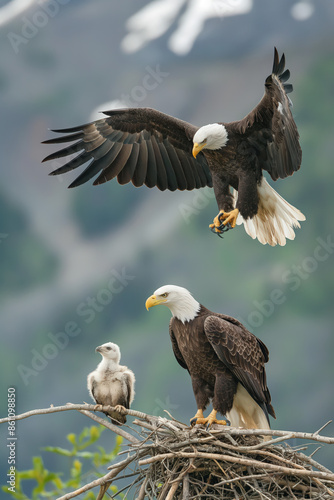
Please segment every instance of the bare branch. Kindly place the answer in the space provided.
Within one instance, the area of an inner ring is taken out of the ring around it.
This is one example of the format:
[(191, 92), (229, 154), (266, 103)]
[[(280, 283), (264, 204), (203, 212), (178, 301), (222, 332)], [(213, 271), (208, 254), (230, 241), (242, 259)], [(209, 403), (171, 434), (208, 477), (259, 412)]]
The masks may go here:
[[(66, 405), (55, 407), (52, 404), (49, 408), (32, 410), (19, 415), (17, 415), (0, 419), (0, 424), (10, 421), (16, 420), (20, 420), (36, 415), (53, 413), (72, 410), (79, 410), (98, 411), (102, 412), (109, 411), (115, 411), (114, 407), (107, 405), (106, 406), (89, 404), (77, 404), (67, 403)], [(129, 409), (125, 409), (120, 412), (122, 413), (139, 418), (150, 421), (159, 419), (159, 417), (151, 416), (142, 412), (137, 411)]]
[(148, 476), (146, 476), (143, 482), (139, 491), (139, 493), (136, 499), (137, 500), (144, 500), (146, 493), (146, 485), (148, 481)]
[[(311, 440), (330, 444), (334, 444), (334, 437), (320, 436), (318, 433), (332, 421), (330, 421), (314, 433), (306, 433), (304, 432), (261, 429), (245, 429), (224, 427), (223, 431), (220, 429), (214, 429), (210, 430), (210, 434), (217, 436), (227, 435), (234, 436), (280, 436), (289, 439), (293, 438)], [(83, 404), (70, 404), (56, 407), (52, 406), (49, 408), (32, 410), (19, 415), (0, 419), (0, 424), (15, 420), (21, 420), (36, 415), (53, 413), (72, 410), (76, 410), (97, 411), (97, 405)], [(165, 424), (170, 429), (176, 430), (177, 428), (190, 429), (190, 427), (173, 419), (173, 423), (165, 418), (153, 416), (134, 410), (128, 409), (124, 409), (123, 413), (127, 415), (136, 417), (146, 421), (146, 425), (142, 422), (135, 421), (135, 423), (155, 431), (157, 425)], [(98, 405), (98, 411), (112, 411), (115, 409), (110, 406), (104, 406)], [(204, 430), (199, 427), (195, 430)], [(155, 425), (151, 425), (154, 421)], [(168, 433), (167, 429), (165, 432)]]
[(128, 465), (126, 463), (124, 466), (113, 470), (113, 471), (108, 473), (104, 476), (93, 481), (70, 493), (66, 494), (61, 497), (60, 497), (56, 500), (69, 500), (85, 492), (94, 488), (95, 487), (103, 485), (109, 481), (110, 481), (120, 472)]
[(110, 484), (114, 478), (132, 462), (136, 459), (136, 455), (132, 455), (124, 460), (116, 464), (111, 472), (109, 472), (104, 476), (87, 484), (76, 490), (63, 496), (58, 498), (57, 500), (69, 500), (95, 487), (103, 485), (107, 483)]
[[(315, 461), (311, 456), (304, 455), (300, 450), (315, 442), (334, 444), (334, 438), (318, 435), (330, 422), (313, 433), (291, 431), (231, 428), (213, 425), (209, 432), (202, 426), (190, 426), (171, 418), (153, 416), (131, 409), (121, 412), (136, 418), (130, 426), (116, 426), (93, 412), (115, 410), (110, 406), (70, 403), (63, 406), (34, 410), (12, 417), (1, 419), (0, 423), (27, 418), (31, 416), (74, 410), (79, 412), (128, 440), (128, 446), (118, 455), (129, 454), (125, 459), (108, 467), (107, 474), (59, 498), (58, 500), (69, 500), (96, 487), (101, 488), (97, 498), (103, 498), (113, 481), (138, 476), (123, 488), (127, 495), (131, 488), (136, 487), (137, 500), (148, 498), (158, 498), (162, 500), (170, 500), (176, 496), (185, 500), (206, 496), (211, 499), (260, 498), (264, 499), (303, 498), (324, 498), (334, 497), (334, 473)], [(303, 447), (297, 450), (284, 443), (294, 438), (309, 440)]]
[(175, 494), (177, 489), (179, 486), (181, 480), (177, 480), (177, 481), (173, 483), (166, 497), (166, 500), (173, 500), (174, 498), (174, 494)]
[[(267, 473), (263, 473), (261, 474), (253, 474), (245, 476), (238, 476), (234, 478), (231, 479), (231, 478), (224, 480), (219, 483), (216, 484), (216, 486), (220, 486), (222, 485), (240, 481), (256, 478), (255, 479), (263, 478), (267, 476)], [(279, 472), (273, 472), (270, 474), (279, 474)]]
[(334, 437), (321, 436), (315, 433), (309, 433), (294, 431), (287, 431), (268, 429), (263, 430), (259, 429), (247, 429), (225, 428), (224, 431), (218, 430), (212, 430), (209, 432), (215, 435), (221, 435), (223, 431), (225, 433), (234, 436), (281, 436), (286, 438), (284, 439), (293, 439), (291, 438), (301, 439), (312, 440), (329, 444), (334, 444)]
[(332, 420), (330, 420), (321, 427), (314, 433), (315, 435), (319, 434), (322, 430), (330, 424), (332, 423)]
[(331, 473), (331, 471), (327, 468), (320, 464), (318, 462), (311, 458), (313, 455), (313, 453), (308, 456), (302, 453), (299, 453), (299, 456), (306, 462), (312, 466), (324, 472)]
[(302, 477), (304, 476), (313, 477), (317, 477), (334, 481), (334, 473), (327, 473), (319, 471), (315, 471), (296, 469), (274, 465), (269, 463), (261, 462), (254, 460), (237, 457), (233, 457), (229, 455), (216, 454), (200, 452), (177, 452), (173, 453), (160, 454), (146, 459), (139, 460), (139, 466), (146, 465), (169, 458), (175, 457), (190, 458), (205, 458), (213, 460), (219, 460), (246, 465), (261, 467), (268, 470), (275, 471)]
[(141, 442), (136, 438), (127, 432), (122, 429), (122, 428), (111, 423), (94, 414), (89, 411), (83, 410), (77, 410), (81, 413), (107, 428), (112, 431), (121, 436), (133, 444), (137, 444)]
[(189, 500), (190, 495), (189, 486), (189, 475), (187, 471), (183, 479), (183, 485), (182, 500)]

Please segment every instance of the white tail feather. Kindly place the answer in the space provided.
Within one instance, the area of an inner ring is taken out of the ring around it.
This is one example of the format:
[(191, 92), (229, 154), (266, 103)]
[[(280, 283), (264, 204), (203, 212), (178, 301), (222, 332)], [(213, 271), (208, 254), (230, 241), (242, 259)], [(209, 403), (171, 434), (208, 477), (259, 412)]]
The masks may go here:
[(249, 394), (245, 388), (238, 382), (237, 391), (234, 397), (232, 409), (226, 413), (227, 418), (229, 419), (232, 427), (248, 429), (270, 429), (270, 425), (264, 412)]
[[(300, 227), (299, 221), (304, 221), (305, 217), (298, 209), (294, 207), (281, 197), (268, 183), (263, 177), (261, 183), (258, 188), (259, 200), (258, 212), (253, 218), (245, 220), (239, 213), (237, 220), (238, 225), (244, 224), (245, 231), (254, 239), (256, 238), (263, 244), (267, 244), (274, 246), (278, 244), (283, 247), (286, 243), (286, 239), (294, 240), (295, 236), (294, 227)], [(238, 196), (237, 190), (234, 190), (234, 199), (236, 204)]]

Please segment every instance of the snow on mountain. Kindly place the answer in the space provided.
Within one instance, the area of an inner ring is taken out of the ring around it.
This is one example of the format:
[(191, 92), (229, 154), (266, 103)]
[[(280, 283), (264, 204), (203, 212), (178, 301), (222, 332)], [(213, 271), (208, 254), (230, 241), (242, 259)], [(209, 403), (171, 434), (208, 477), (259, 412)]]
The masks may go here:
[[(215, 18), (223, 18), (229, 16), (234, 16), (249, 13), (253, 6), (253, 0), (154, 0), (148, 4), (128, 19), (126, 26), (129, 32), (122, 41), (121, 48), (128, 53), (136, 52), (152, 40), (159, 38), (168, 31), (175, 22), (177, 22), (176, 28), (173, 32), (168, 41), (168, 45), (171, 51), (179, 55), (184, 55), (190, 52), (197, 38), (202, 31), (205, 23), (208, 19)], [(182, 7), (185, 11), (180, 15)]]
[(34, 4), (36, 3), (36, 0), (13, 0), (0, 8), (0, 26), (5, 25), (13, 19), (24, 12)]

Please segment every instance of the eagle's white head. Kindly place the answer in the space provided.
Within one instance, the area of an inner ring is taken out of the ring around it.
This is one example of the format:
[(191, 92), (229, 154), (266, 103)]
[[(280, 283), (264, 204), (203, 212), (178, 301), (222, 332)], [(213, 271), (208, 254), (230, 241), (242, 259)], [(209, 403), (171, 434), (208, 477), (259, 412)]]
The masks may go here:
[(120, 350), (118, 345), (111, 342), (108, 342), (98, 347), (97, 346), (95, 350), (101, 354), (103, 358), (115, 362), (113, 363), (119, 364), (121, 357)]
[(228, 138), (228, 134), (226, 129), (224, 125), (216, 123), (203, 126), (197, 130), (193, 138), (193, 148), (192, 152), (194, 157), (196, 158), (197, 154), (203, 149), (217, 150), (223, 147), (227, 144)]
[(157, 289), (152, 296), (149, 297), (146, 302), (146, 306), (147, 310), (151, 307), (162, 304), (167, 306), (171, 310), (172, 315), (184, 323), (193, 319), (196, 317), (200, 309), (200, 304), (196, 301), (188, 290), (182, 287), (174, 285), (166, 285)]

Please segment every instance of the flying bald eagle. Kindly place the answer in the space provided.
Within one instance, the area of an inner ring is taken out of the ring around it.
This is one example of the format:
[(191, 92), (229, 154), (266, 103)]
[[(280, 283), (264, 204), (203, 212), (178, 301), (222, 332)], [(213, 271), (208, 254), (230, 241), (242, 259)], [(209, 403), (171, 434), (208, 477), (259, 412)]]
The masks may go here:
[(129, 408), (134, 398), (134, 390), (135, 378), (134, 373), (125, 366), (119, 364), (121, 356), (119, 346), (113, 343), (109, 342), (95, 348), (102, 356), (102, 360), (94, 371), (89, 374), (87, 378), (87, 386), (91, 396), (98, 405), (109, 405), (115, 407), (119, 411), (113, 411), (105, 412), (106, 415), (111, 418), (112, 422), (117, 425), (126, 423), (126, 416), (118, 412), (124, 408)]
[[(120, 109), (104, 112), (107, 117), (81, 126), (53, 131), (68, 134), (43, 142), (47, 144), (74, 142), (70, 145), (46, 157), (45, 161), (80, 153), (62, 166), (53, 171), (50, 175), (62, 174), (88, 163), (86, 167), (69, 187), (79, 186), (99, 174), (93, 184), (101, 184), (116, 177), (120, 184), (131, 182), (137, 187), (144, 184), (150, 188), (156, 186), (161, 190), (190, 190), (207, 186), (213, 187), (220, 212), (209, 227), (219, 235), (237, 224), (243, 223), (246, 231), (253, 239), (257, 238), (262, 244), (285, 245), (287, 239), (295, 239), (294, 227), (300, 227), (299, 221), (305, 220), (304, 215), (273, 190), (263, 176), (262, 170), (266, 170), (274, 181), (291, 175), (300, 168), (302, 154), (299, 142), (299, 135), (290, 110), (291, 102), (287, 94), (292, 91), (292, 85), (286, 83), (290, 75), (289, 70), (285, 70), (285, 60), (284, 53), (280, 60), (276, 48), (272, 73), (265, 81), (265, 93), (259, 104), (242, 120), (229, 123), (213, 123), (200, 128), (152, 109), (146, 108)], [(231, 186), (235, 190), (233, 195), (230, 190)]]
[[(269, 352), (264, 343), (249, 331), (237, 320), (229, 316), (212, 312), (197, 302), (186, 288), (167, 284), (158, 289), (146, 300), (146, 308), (162, 304), (169, 308), (173, 316), (170, 322), (169, 329), (174, 354), (179, 364), (189, 372), (198, 410), (190, 423), (210, 425), (216, 423), (226, 425), (226, 417), (233, 427), (270, 429), (268, 413), (275, 418), (275, 413), (271, 403), (271, 397), (266, 381), (265, 364), (269, 358)], [(203, 412), (211, 399), (213, 408), (208, 417), (204, 417)], [(223, 415), (225, 420), (216, 420), (217, 411)]]

